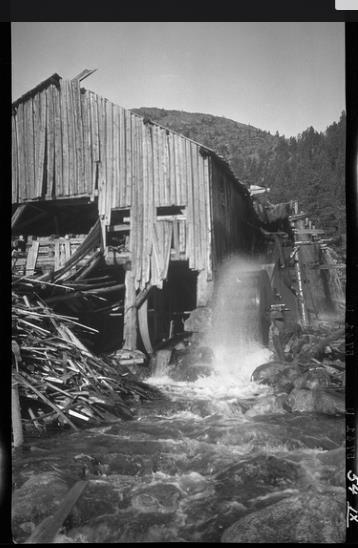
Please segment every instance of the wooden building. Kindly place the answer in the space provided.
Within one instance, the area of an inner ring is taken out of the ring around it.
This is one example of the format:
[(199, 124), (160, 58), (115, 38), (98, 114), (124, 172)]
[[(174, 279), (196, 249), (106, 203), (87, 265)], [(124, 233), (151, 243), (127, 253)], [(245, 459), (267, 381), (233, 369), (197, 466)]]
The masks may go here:
[[(263, 253), (266, 243), (248, 189), (237, 180), (226, 162), (212, 150), (117, 105), (93, 92), (81, 87), (81, 79), (89, 73), (85, 71), (73, 80), (66, 80), (55, 74), (13, 103), (12, 128), (12, 203), (19, 216), (25, 203), (45, 210), (52, 204), (65, 209), (76, 203), (77, 208), (95, 207), (101, 224), (103, 251), (108, 261), (126, 262), (125, 285), (124, 340), (126, 347), (135, 348), (137, 343), (137, 311), (134, 303), (152, 287), (151, 299), (164, 310), (168, 306), (180, 313), (207, 304), (218, 267), (225, 257), (238, 252), (250, 256)], [(146, 339), (148, 299), (144, 299), (139, 308), (142, 339)], [(150, 350), (150, 340), (144, 344)], [(122, 243), (116, 249), (115, 241)], [(187, 300), (182, 296), (187, 291)]]

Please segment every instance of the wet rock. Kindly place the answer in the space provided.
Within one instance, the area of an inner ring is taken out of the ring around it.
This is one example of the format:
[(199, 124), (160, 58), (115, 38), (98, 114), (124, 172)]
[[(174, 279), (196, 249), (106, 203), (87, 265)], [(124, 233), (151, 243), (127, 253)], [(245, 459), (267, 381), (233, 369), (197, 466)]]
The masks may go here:
[(157, 483), (157, 484), (145, 486), (135, 490), (131, 500), (131, 506), (141, 512), (145, 512), (174, 513), (178, 508), (178, 502), (182, 495), (180, 489), (173, 484)]
[(270, 362), (257, 367), (252, 375), (252, 380), (260, 384), (264, 384), (272, 387), (276, 393), (284, 392), (289, 393), (294, 386), (294, 380), (300, 375), (300, 371), (298, 368), (279, 362)]
[(263, 509), (251, 513), (241, 518), (225, 531), (220, 542), (237, 543), (326, 543), (342, 543), (345, 539), (345, 506), (344, 497), (337, 497), (336, 493), (321, 495), (312, 492), (303, 495), (287, 498)]
[(331, 415), (345, 414), (345, 406), (344, 395), (338, 393), (319, 390), (299, 389), (295, 388), (288, 396), (287, 402), (293, 412), (313, 412)]
[(184, 331), (195, 332), (206, 333), (210, 325), (211, 319), (211, 310), (206, 307), (200, 307), (193, 310), (188, 318), (184, 323)]
[[(19, 488), (14, 490), (12, 501), (12, 522), (14, 538), (18, 541), (24, 540), (29, 532), (33, 528), (32, 524), (37, 525), (46, 517), (54, 513), (62, 502), (69, 489), (68, 485), (59, 475), (54, 472), (46, 472), (34, 475), (30, 478)], [(25, 528), (21, 527), (26, 522)]]
[(281, 394), (279, 395), (269, 395), (259, 398), (257, 402), (246, 412), (245, 416), (252, 417), (257, 415), (278, 414), (282, 414), (286, 413), (290, 410), (287, 405), (287, 398), (286, 394)]
[(320, 480), (328, 483), (328, 484), (341, 487), (345, 485), (346, 461), (346, 452), (345, 447), (341, 447), (336, 449), (324, 452), (317, 455), (317, 458), (321, 465), (320, 468)]
[(121, 505), (121, 502), (123, 498), (123, 493), (113, 487), (110, 479), (105, 480), (93, 480), (89, 481), (88, 485), (76, 504), (68, 519), (67, 526), (69, 527), (78, 526), (100, 515), (115, 513)]
[(243, 462), (230, 466), (224, 471), (216, 475), (216, 492), (220, 498), (232, 498), (244, 504), (258, 496), (276, 491), (281, 491), (288, 488), (297, 487), (297, 483), (303, 476), (303, 472), (300, 466), (290, 461), (270, 455), (259, 455), (259, 456), (248, 459)]
[(294, 387), (298, 389), (302, 389), (303, 388), (312, 390), (314, 389), (325, 388), (329, 386), (330, 382), (330, 377), (324, 368), (316, 368), (306, 372), (298, 377), (294, 381)]
[(284, 363), (276, 361), (272, 361), (261, 365), (256, 368), (252, 374), (251, 380), (260, 383), (265, 384), (267, 380), (269, 380), (275, 375), (280, 372), (284, 370), (286, 366)]
[(315, 390), (316, 400), (316, 412), (325, 414), (330, 415), (341, 415), (345, 414), (345, 397), (343, 393), (334, 392), (332, 391), (328, 392), (323, 390)]
[(306, 389), (293, 389), (289, 395), (287, 401), (288, 404), (291, 408), (292, 412), (315, 412), (315, 395), (313, 391)]
[(189, 474), (185, 474), (180, 477), (178, 483), (181, 490), (186, 494), (195, 494), (206, 490), (211, 487), (207, 479), (199, 473), (195, 472), (190, 472)]
[[(156, 533), (158, 528), (162, 531), (168, 530), (168, 525), (172, 519), (172, 516), (168, 514), (148, 512), (146, 513), (139, 513), (134, 507), (127, 510), (121, 511), (116, 513), (100, 516), (92, 520), (85, 525), (71, 529), (66, 532), (66, 536), (72, 539), (73, 543), (113, 543), (118, 542), (122, 543), (127, 542), (147, 542), (153, 534), (153, 528)], [(170, 540), (176, 540), (174, 537)]]

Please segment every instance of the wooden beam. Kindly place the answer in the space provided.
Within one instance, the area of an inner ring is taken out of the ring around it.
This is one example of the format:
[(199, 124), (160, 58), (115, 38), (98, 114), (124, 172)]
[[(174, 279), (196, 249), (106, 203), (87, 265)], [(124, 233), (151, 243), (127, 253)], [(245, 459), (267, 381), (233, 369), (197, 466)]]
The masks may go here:
[(73, 78), (71, 79), (81, 81), (83, 80), (99, 69), (85, 69), (78, 74), (78, 75)]
[(20, 204), (14, 212), (12, 216), (11, 223), (11, 230), (13, 230), (22, 215), (23, 214), (26, 207), (26, 204)]
[(132, 271), (127, 269), (125, 279), (125, 293), (124, 316), (124, 326), (123, 335), (124, 343), (123, 348), (131, 350), (135, 350), (137, 346), (137, 310), (135, 306), (136, 293), (135, 290), (135, 279)]
[(28, 253), (26, 264), (26, 268), (25, 270), (26, 276), (34, 274), (37, 259), (39, 247), (39, 243), (37, 240), (33, 240), (32, 245)]

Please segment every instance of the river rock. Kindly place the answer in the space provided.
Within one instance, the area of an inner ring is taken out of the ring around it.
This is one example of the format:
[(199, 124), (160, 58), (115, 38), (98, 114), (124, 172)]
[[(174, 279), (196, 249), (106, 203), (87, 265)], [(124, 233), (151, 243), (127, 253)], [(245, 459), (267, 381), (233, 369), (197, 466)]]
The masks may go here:
[(316, 412), (325, 414), (330, 415), (344, 415), (346, 410), (345, 405), (345, 397), (343, 393), (334, 392), (332, 391), (316, 390), (315, 393), (316, 400), (315, 404), (315, 408)]
[(291, 365), (275, 361), (273, 362), (269, 362), (256, 368), (252, 375), (252, 380), (260, 384), (264, 384), (272, 387), (275, 392), (279, 393), (283, 392), (288, 393), (294, 388), (294, 381), (300, 374), (299, 369)]
[(343, 487), (345, 484), (346, 462), (346, 451), (345, 447), (338, 447), (340, 448), (322, 452), (317, 455), (317, 459), (320, 464), (320, 479), (327, 482), (331, 485)]
[(62, 502), (69, 489), (68, 485), (59, 475), (54, 472), (45, 472), (31, 476), (20, 488), (14, 490), (12, 500), (12, 518), (13, 534), (17, 541), (24, 540), (28, 533), (45, 518), (54, 513)]
[(298, 377), (294, 381), (294, 387), (300, 389), (305, 388), (310, 390), (329, 387), (330, 381), (330, 376), (324, 368), (316, 368), (306, 372)]
[(331, 415), (345, 414), (345, 408), (344, 395), (333, 392), (327, 392), (323, 390), (317, 390), (301, 389), (295, 388), (288, 396), (287, 402), (290, 407), (292, 412), (313, 412)]
[(221, 542), (236, 543), (344, 543), (346, 527), (345, 520), (345, 508), (344, 497), (340, 497), (334, 492), (330, 494), (318, 495), (313, 492), (287, 498), (260, 510), (251, 513), (241, 518), (226, 530), (222, 536)]
[(180, 489), (173, 484), (157, 483), (158, 484), (149, 485), (135, 490), (131, 499), (131, 503), (132, 507), (143, 513), (153, 512), (162, 513), (174, 513), (178, 507), (178, 502), (182, 495)]
[(300, 466), (288, 460), (270, 455), (257, 455), (259, 456), (249, 458), (243, 462), (230, 466), (220, 473), (216, 475), (216, 492), (221, 499), (233, 499), (245, 505), (255, 498), (262, 495), (297, 487), (297, 483), (305, 476)]
[(265, 384), (275, 375), (280, 372), (284, 370), (286, 366), (284, 363), (276, 361), (272, 361), (263, 364), (257, 367), (252, 374), (251, 380), (260, 383)]
[(246, 412), (245, 416), (252, 417), (257, 415), (276, 414), (280, 414), (285, 413), (290, 410), (287, 406), (287, 394), (281, 394), (279, 395), (270, 395), (264, 396), (259, 398), (255, 404)]
[(292, 390), (288, 397), (287, 402), (290, 407), (292, 412), (315, 412), (315, 394), (313, 391), (306, 389), (299, 389), (295, 388), (297, 389)]

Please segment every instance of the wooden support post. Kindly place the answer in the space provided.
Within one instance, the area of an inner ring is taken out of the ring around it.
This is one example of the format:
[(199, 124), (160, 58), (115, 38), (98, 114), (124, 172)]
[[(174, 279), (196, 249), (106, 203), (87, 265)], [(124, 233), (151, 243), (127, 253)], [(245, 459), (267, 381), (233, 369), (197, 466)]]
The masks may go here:
[[(302, 262), (301, 251), (299, 248), (295, 260), (295, 266), (296, 276), (298, 288), (298, 301), (301, 319), (302, 325), (303, 327), (307, 327), (310, 323), (305, 301), (305, 297), (303, 287)], [(304, 221), (302, 220), (295, 221), (295, 227), (299, 230), (300, 229), (304, 230)], [(295, 232), (295, 240), (296, 246), (298, 240), (301, 240), (301, 236), (300, 232)], [(308, 238), (303, 235), (302, 236), (304, 241)]]
[(125, 277), (125, 294), (124, 317), (124, 330), (123, 335), (124, 343), (123, 348), (131, 350), (135, 350), (137, 346), (137, 309), (135, 305), (136, 296), (134, 275), (131, 270), (127, 270)]
[(24, 440), (23, 435), (22, 423), (21, 418), (21, 411), (19, 398), (18, 391), (18, 387), (17, 382), (13, 381), (12, 388), (11, 398), (12, 412), (12, 424), (13, 440), (13, 444), (14, 448), (18, 447), (22, 445)]
[(197, 301), (196, 306), (206, 306), (210, 300), (212, 296), (213, 290), (213, 282), (207, 279), (207, 270), (202, 270), (198, 273), (197, 284)]

